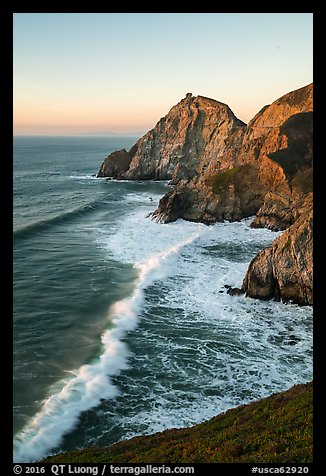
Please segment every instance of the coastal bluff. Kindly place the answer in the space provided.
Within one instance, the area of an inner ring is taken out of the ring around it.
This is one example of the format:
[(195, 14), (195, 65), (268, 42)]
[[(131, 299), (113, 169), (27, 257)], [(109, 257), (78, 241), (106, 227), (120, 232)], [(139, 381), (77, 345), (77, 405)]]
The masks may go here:
[(92, 447), (49, 456), (40, 463), (171, 463), (281, 463), (305, 463), (312, 462), (313, 454), (313, 381), (308, 383), (296, 385), (287, 391), (276, 393), (260, 400), (236, 407), (216, 416), (209, 420), (189, 428), (171, 429), (162, 432), (121, 441), (111, 446), (102, 448)]
[(309, 85), (288, 93), (261, 109), (247, 125), (238, 119), (227, 105), (221, 102), (201, 96), (194, 96), (190, 93), (170, 110), (163, 118), (128, 151), (122, 150), (113, 152), (104, 161), (97, 176), (128, 180), (168, 180), (175, 187), (162, 197), (156, 210), (150, 215), (162, 224), (181, 219), (209, 224), (221, 221), (236, 221), (246, 217), (254, 216), (251, 226), (256, 228), (263, 227), (279, 231), (287, 230), (267, 249), (260, 252), (250, 265), (240, 290), (248, 296), (263, 299), (275, 298), (310, 306), (313, 302), (312, 291), (313, 157), (313, 84)]

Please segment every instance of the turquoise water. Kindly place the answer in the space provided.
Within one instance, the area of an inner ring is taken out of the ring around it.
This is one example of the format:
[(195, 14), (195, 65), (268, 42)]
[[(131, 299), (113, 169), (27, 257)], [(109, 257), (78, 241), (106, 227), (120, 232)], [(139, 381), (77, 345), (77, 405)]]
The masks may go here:
[(267, 230), (256, 230), (249, 227), (250, 219), (235, 223), (223, 223), (210, 226), (182, 221), (164, 225), (153, 222), (148, 216), (169, 187), (167, 183), (111, 181), (94, 177), (103, 159), (112, 150), (131, 147), (137, 139), (124, 137), (38, 138), (17, 137), (14, 142), (14, 459), (18, 462), (28, 462), (58, 451), (93, 445), (107, 445), (127, 437), (200, 422), (233, 406), (254, 400), (312, 378), (312, 308), (228, 296), (224, 284), (240, 286), (249, 262), (261, 248), (269, 245), (278, 234)]

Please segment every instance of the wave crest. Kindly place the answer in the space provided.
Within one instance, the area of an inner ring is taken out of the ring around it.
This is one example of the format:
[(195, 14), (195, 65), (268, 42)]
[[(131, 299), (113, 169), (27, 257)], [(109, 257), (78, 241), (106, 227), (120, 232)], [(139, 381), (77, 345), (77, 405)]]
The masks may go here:
[(106, 203), (103, 198), (92, 201), (68, 211), (64, 211), (61, 213), (32, 223), (22, 227), (14, 231), (13, 234), (14, 239), (23, 239), (39, 231), (47, 230), (51, 226), (68, 221), (72, 218), (77, 217), (88, 212), (92, 212), (96, 208)]
[(103, 354), (93, 363), (81, 366), (70, 379), (66, 379), (61, 382), (62, 389), (45, 400), (40, 410), (17, 436), (14, 441), (14, 462), (25, 463), (41, 459), (57, 448), (65, 434), (74, 428), (82, 412), (98, 405), (102, 399), (110, 399), (119, 396), (119, 389), (111, 382), (111, 377), (119, 374), (121, 370), (127, 369), (129, 352), (127, 345), (121, 340), (138, 325), (139, 313), (144, 301), (144, 289), (157, 280), (162, 279), (170, 273), (170, 265), (183, 248), (194, 241), (200, 235), (195, 235), (159, 253), (152, 256), (143, 262), (134, 265), (139, 271), (138, 281), (131, 297), (116, 302), (109, 309), (109, 320), (113, 326), (102, 335)]

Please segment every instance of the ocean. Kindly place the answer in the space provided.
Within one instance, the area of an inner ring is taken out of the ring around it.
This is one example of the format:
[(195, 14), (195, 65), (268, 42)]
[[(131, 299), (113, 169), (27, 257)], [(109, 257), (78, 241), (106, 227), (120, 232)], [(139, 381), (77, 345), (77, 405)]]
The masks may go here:
[(14, 137), (14, 313), (13, 320), (14, 380), (13, 395), (14, 461), (20, 463), (36, 461), (50, 454), (90, 446), (105, 446), (133, 436), (193, 425), (238, 405), (250, 402), (312, 379), (312, 308), (272, 301), (262, 301), (227, 294), (225, 285), (240, 287), (249, 263), (259, 250), (270, 245), (279, 232), (250, 228), (251, 217), (235, 223), (224, 222), (209, 226), (180, 220), (169, 224), (158, 224), (148, 216), (156, 207), (159, 200), (170, 188), (167, 182), (141, 181), (134, 182), (100, 179), (95, 176), (104, 158), (113, 150), (131, 147), (136, 141), (136, 137)]

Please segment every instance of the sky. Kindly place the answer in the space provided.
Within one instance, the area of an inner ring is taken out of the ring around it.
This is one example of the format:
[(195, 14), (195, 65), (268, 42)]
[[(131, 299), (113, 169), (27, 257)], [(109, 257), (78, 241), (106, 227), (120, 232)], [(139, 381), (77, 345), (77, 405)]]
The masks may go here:
[(227, 104), (239, 119), (247, 122), (263, 107), (286, 93), (313, 82), (313, 13), (14, 13), (13, 18), (14, 31), (13, 44), (13, 91), (14, 135), (88, 135), (93, 134), (142, 135), (150, 129), (177, 103), (188, 93), (209, 97)]

